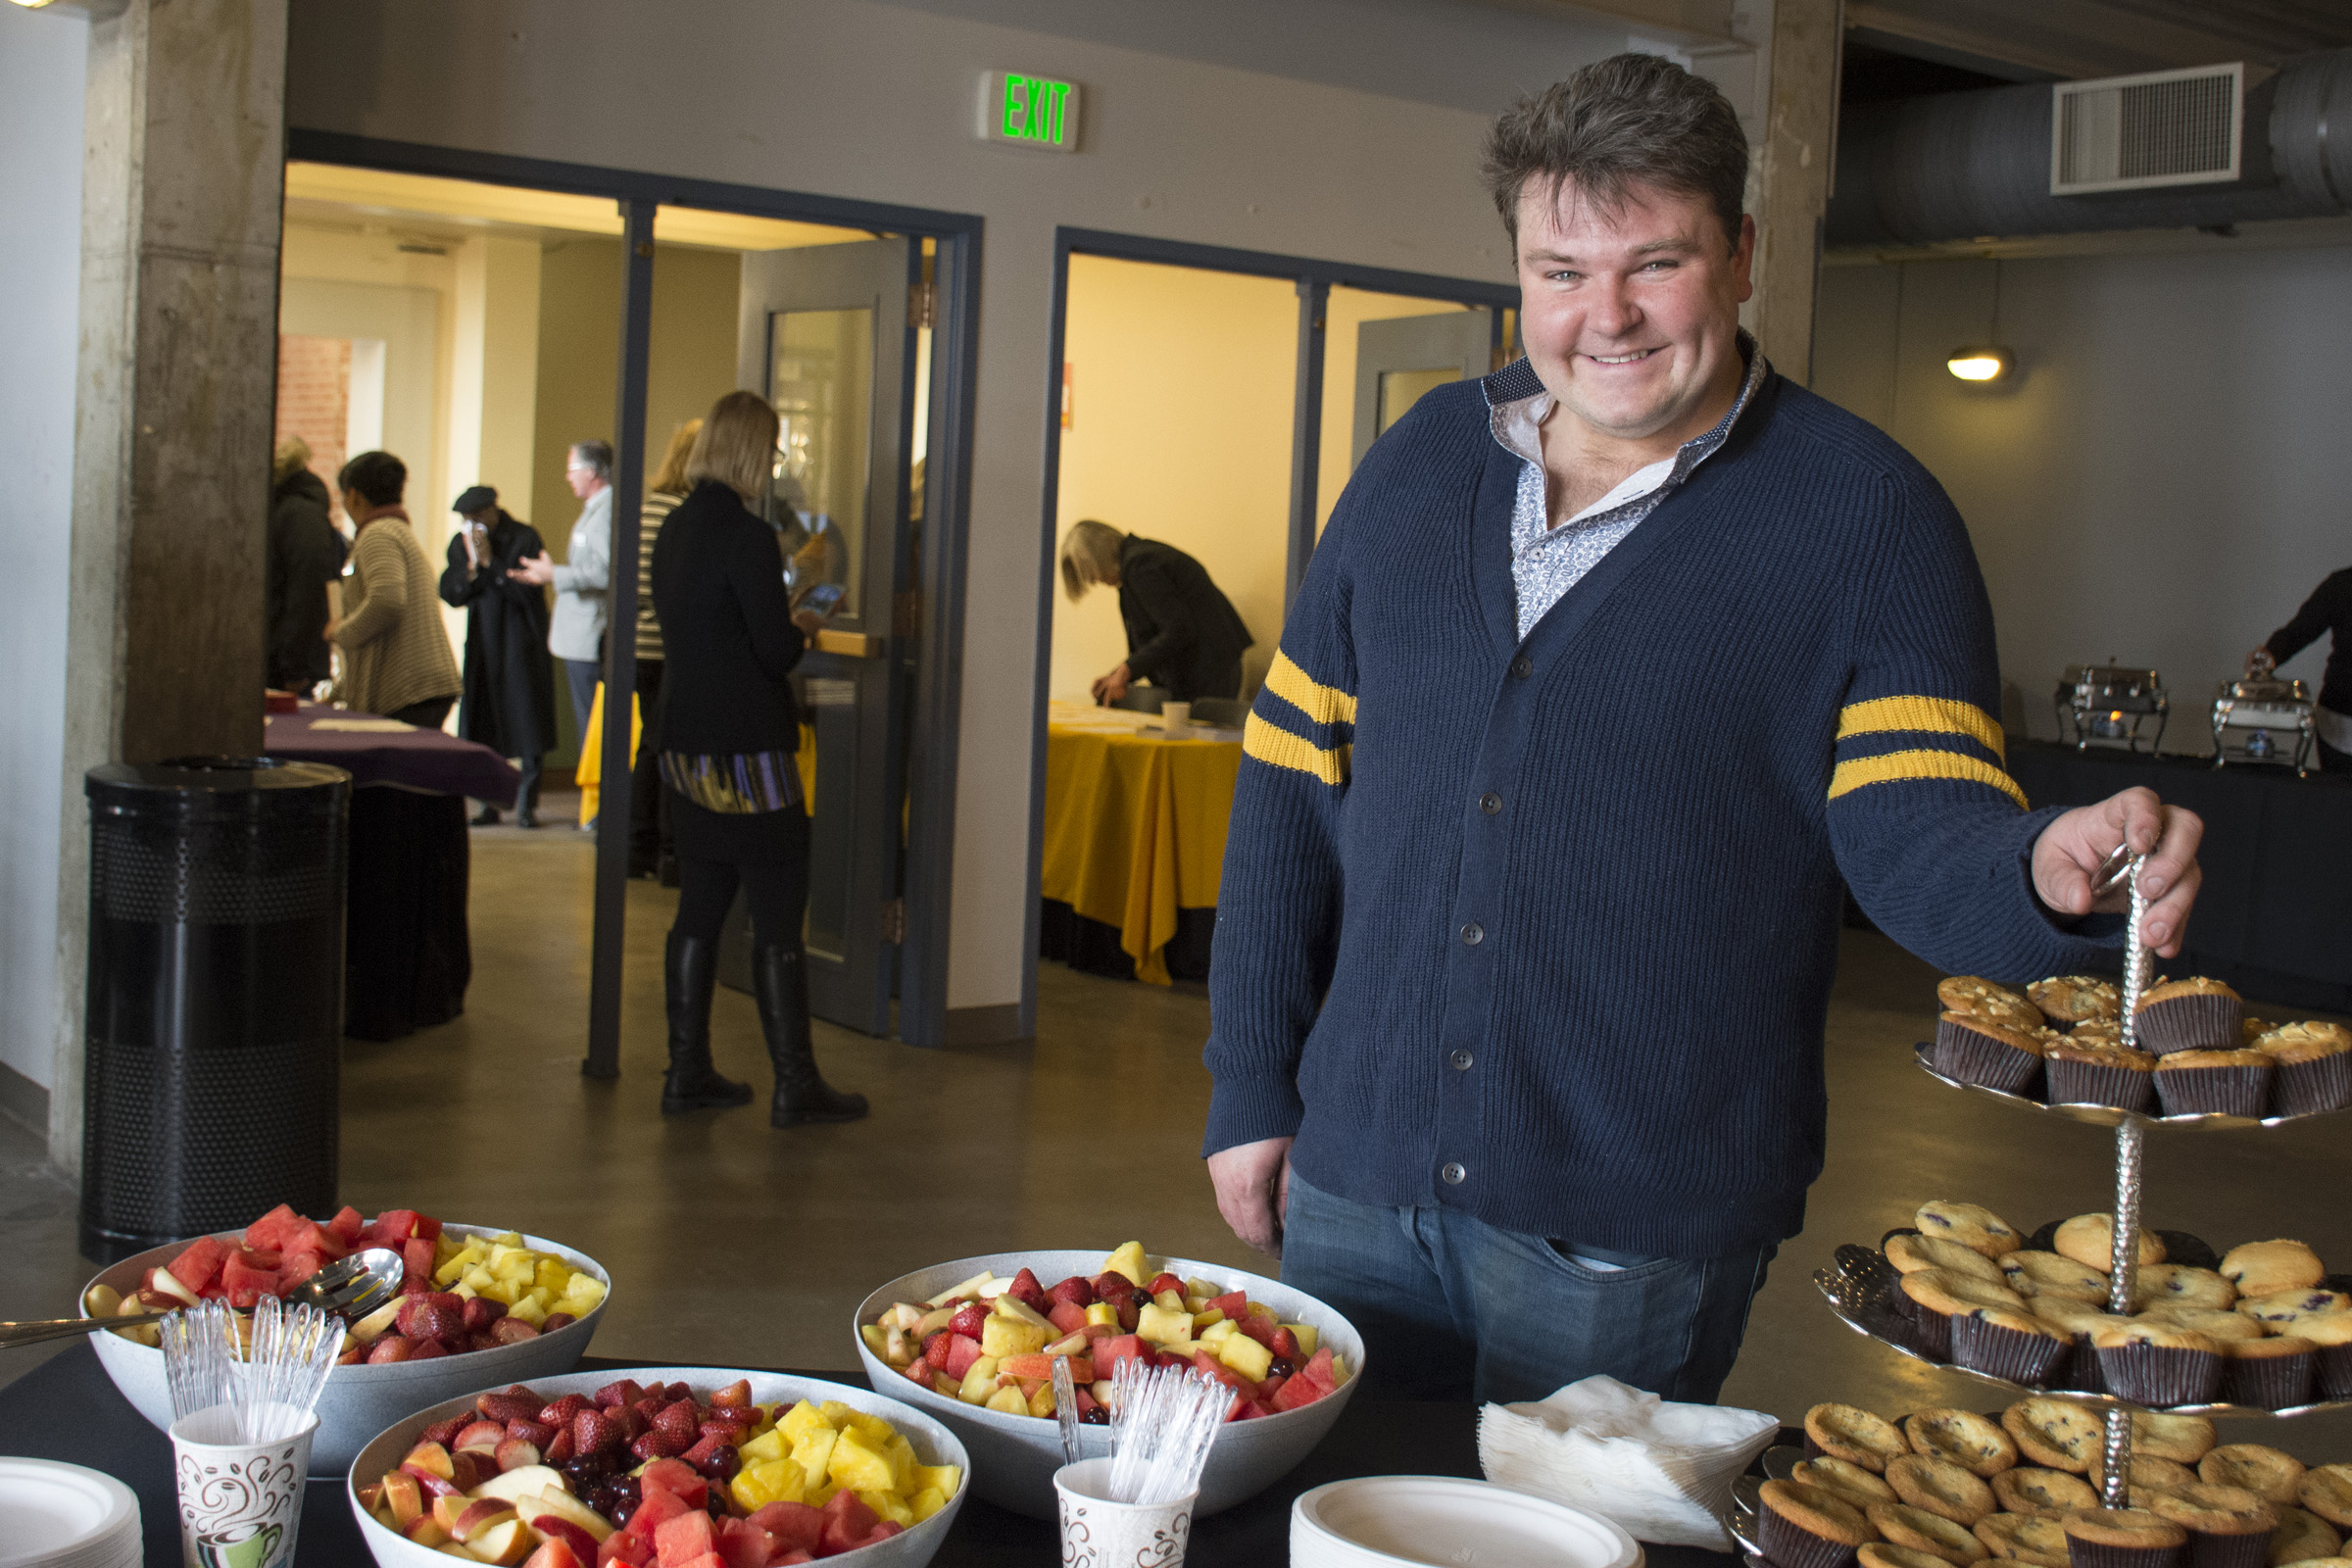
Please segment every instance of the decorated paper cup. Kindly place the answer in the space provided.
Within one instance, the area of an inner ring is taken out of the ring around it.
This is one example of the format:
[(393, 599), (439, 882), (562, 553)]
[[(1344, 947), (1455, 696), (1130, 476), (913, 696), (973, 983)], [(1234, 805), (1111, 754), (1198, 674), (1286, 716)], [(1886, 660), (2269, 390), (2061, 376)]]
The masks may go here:
[(170, 1427), (184, 1562), (200, 1568), (289, 1568), (293, 1562), (317, 1416), (307, 1414), (293, 1436), (253, 1445), (238, 1440), (233, 1412), (228, 1405), (216, 1405), (181, 1418)]
[(1055, 1472), (1053, 1480), (1058, 1500), (1062, 1564), (1067, 1568), (1122, 1568), (1145, 1563), (1154, 1568), (1181, 1568), (1189, 1541), (1189, 1529), (1199, 1492), (1165, 1503), (1139, 1503), (1116, 1500), (1107, 1495), (1112, 1459), (1096, 1458), (1065, 1465)]

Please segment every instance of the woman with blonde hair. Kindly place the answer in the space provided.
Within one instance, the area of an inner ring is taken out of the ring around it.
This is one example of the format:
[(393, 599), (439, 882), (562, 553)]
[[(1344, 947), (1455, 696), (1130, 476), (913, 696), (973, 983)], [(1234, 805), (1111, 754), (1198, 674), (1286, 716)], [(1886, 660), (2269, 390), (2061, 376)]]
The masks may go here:
[[(640, 710), (649, 730), (657, 724), (665, 666), (662, 629), (651, 590), (653, 557), (662, 522), (691, 489), (684, 475), (694, 442), (705, 421), (698, 416), (676, 427), (641, 505), (635, 649), (635, 680)], [(631, 770), (629, 876), (657, 877), (668, 886), (676, 886), (673, 832), (659, 782), (657, 753), (653, 745), (640, 745)]]
[(773, 409), (756, 394), (737, 390), (717, 400), (694, 438), (681, 477), (690, 489), (664, 519), (652, 555), (651, 583), (666, 655), (657, 762), (671, 808), (680, 869), (680, 899), (664, 956), (669, 1062), (661, 1104), (665, 1113), (747, 1102), (752, 1089), (718, 1074), (711, 1062), (710, 1021), (721, 927), (740, 885), (746, 896), (753, 923), (753, 987), (775, 1077), (770, 1125), (852, 1120), (866, 1114), (866, 1099), (826, 1085), (813, 1058), (802, 927), (809, 874), (809, 829), (796, 760), (801, 720), (788, 679), (823, 617), (790, 610), (777, 535), (757, 512), (770, 485), (779, 421)]
[(1242, 653), (1253, 643), (1248, 628), (1198, 561), (1174, 547), (1124, 533), (1097, 519), (1083, 519), (1070, 526), (1059, 549), (1059, 570), (1067, 596), (1075, 603), (1097, 584), (1115, 588), (1129, 647), (1128, 658), (1092, 684), (1097, 702), (1117, 703), (1132, 682), (1149, 682), (1163, 689), (1170, 699), (1189, 702), (1201, 698), (1234, 698), (1240, 693)]

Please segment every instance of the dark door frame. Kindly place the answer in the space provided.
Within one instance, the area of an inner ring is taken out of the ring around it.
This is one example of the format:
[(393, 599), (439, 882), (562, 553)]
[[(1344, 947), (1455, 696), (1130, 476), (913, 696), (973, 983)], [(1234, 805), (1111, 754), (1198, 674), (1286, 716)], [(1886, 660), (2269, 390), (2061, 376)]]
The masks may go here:
[[(977, 363), (982, 217), (660, 173), (551, 161), (291, 127), (287, 158), (609, 198), (619, 204), (626, 240), (613, 513), (616, 536), (638, 515), (644, 470), (643, 418), (654, 209), (671, 205), (906, 234), (935, 241), (933, 380), (917, 614), (919, 630), (908, 742), (905, 938), (900, 948), (898, 1037), (909, 1044), (936, 1048), (946, 1042), (954, 830)], [(581, 1070), (594, 1079), (617, 1076), (621, 947), (625, 914), (628, 782), (626, 727), (608, 724), (602, 789), (609, 809), (600, 810), (588, 1054)], [(637, 555), (633, 534), (615, 551), (606, 667), (608, 699), (615, 707), (633, 691)]]
[(1046, 379), (1041, 567), (1038, 588), (1026, 905), (1019, 1031), (1025, 1038), (1035, 1033), (1047, 756), (1047, 706), (1050, 696), (1053, 618), (1059, 524), (1060, 410), (1070, 257), (1077, 254), (1293, 280), (1299, 298), (1285, 597), (1286, 612), (1302, 579), (1316, 537), (1326, 305), (1333, 285), (1491, 308), (1494, 347), (1502, 348), (1502, 313), (1519, 309), (1519, 287), (1359, 265), (1060, 225), (1054, 235)]

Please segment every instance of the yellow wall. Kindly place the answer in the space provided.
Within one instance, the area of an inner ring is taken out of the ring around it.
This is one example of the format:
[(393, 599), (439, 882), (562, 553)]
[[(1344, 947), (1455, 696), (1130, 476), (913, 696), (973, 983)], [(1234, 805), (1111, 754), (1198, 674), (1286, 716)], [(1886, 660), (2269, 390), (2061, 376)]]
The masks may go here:
[[(1065, 354), (1074, 377), (1071, 425), (1061, 433), (1059, 526), (1089, 517), (1182, 549), (1200, 561), (1249, 626), (1261, 659), (1279, 637), (1285, 565), (1298, 307), (1294, 285), (1285, 281), (1077, 255), (1071, 259)], [(1075, 606), (1056, 590), (1050, 690), (1057, 697), (1085, 698), (1090, 682), (1122, 660), (1127, 649), (1113, 592), (1099, 588)]]

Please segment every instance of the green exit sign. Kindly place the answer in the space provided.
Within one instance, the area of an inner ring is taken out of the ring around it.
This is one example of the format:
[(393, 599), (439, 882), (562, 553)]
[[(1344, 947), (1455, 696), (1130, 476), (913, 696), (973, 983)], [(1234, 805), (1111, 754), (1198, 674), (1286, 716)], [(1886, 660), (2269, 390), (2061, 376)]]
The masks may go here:
[(983, 139), (1044, 150), (1073, 152), (1076, 148), (1081, 89), (1072, 83), (1013, 72), (992, 71), (984, 74), (980, 97), (978, 128)]

